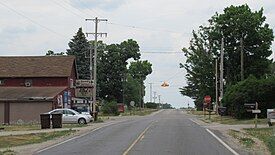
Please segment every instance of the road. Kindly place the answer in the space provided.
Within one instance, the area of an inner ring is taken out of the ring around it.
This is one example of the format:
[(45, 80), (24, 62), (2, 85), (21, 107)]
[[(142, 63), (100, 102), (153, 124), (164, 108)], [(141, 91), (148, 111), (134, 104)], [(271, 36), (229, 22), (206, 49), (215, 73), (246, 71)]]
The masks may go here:
[(49, 148), (38, 153), (40, 155), (60, 155), (64, 154), (69, 155), (92, 155), (90, 154), (99, 155), (156, 155), (178, 154), (191, 155), (232, 155), (233, 153), (220, 142), (204, 128), (193, 122), (188, 115), (184, 114), (184, 112), (180, 110), (164, 110), (154, 115), (135, 118), (122, 122), (104, 127), (100, 129), (87, 134), (81, 137), (73, 139), (59, 145)]

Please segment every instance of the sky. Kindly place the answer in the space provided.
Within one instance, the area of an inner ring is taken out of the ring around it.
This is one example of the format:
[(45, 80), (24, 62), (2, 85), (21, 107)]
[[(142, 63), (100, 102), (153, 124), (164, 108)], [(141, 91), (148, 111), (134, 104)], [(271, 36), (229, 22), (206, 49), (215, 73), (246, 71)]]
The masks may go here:
[[(152, 97), (155, 91), (156, 96), (160, 96), (161, 103), (168, 103), (177, 108), (181, 107), (194, 106), (193, 100), (186, 96), (182, 96), (179, 92), (179, 88), (186, 85), (186, 70), (179, 68), (179, 64), (185, 62), (186, 58), (181, 52), (182, 47), (188, 48), (191, 37), (192, 30), (198, 30), (199, 25), (206, 25), (208, 19), (217, 12), (222, 13), (223, 9), (231, 5), (237, 5), (248, 4), (253, 11), (258, 10), (262, 7), (264, 8), (264, 14), (267, 18), (266, 21), (274, 30), (275, 24), (275, 3), (271, 0), (263, 0), (259, 1), (251, 0), (171, 0), (78, 0), (49, 0), (45, 1), (37, 0), (0, 0), (0, 56), (43, 55), (49, 50), (57, 52), (65, 52), (68, 47), (68, 43), (75, 34), (80, 26), (84, 32), (94, 32), (94, 23), (84, 19), (98, 17), (109, 21), (99, 23), (99, 32), (108, 32), (108, 37), (99, 39), (109, 44), (118, 43), (128, 39), (133, 39), (138, 42), (142, 54), (141, 59), (151, 61), (153, 70), (152, 74), (148, 76), (145, 82), (146, 90), (145, 101), (150, 101), (150, 83), (152, 83)], [(165, 88), (161, 87), (162, 81), (166, 81), (170, 86)], [(91, 35), (88, 39), (92, 40), (94, 39)], [(275, 46), (273, 41), (272, 49), (274, 50)], [(159, 98), (156, 98), (155, 102), (159, 102)], [(274, 54), (270, 58), (274, 58)]]

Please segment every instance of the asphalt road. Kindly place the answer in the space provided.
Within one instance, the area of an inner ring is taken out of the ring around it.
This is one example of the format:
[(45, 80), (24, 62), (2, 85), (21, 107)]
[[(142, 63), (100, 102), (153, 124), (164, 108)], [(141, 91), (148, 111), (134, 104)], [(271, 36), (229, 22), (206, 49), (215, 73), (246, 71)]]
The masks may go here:
[(155, 115), (136, 118), (108, 126), (107, 126), (78, 138), (73, 139), (60, 145), (53, 147), (37, 154), (42, 155), (60, 155), (64, 154), (69, 155), (92, 155), (90, 154), (99, 155), (159, 155), (177, 154), (190, 155), (230, 155), (234, 154), (231, 152), (216, 139), (204, 128), (191, 121), (189, 117), (179, 110), (165, 110)]

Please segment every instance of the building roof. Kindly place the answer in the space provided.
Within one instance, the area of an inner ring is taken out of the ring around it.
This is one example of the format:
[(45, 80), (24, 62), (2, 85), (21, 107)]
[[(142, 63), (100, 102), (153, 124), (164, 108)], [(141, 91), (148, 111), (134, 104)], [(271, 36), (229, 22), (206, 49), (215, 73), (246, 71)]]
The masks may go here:
[(0, 101), (17, 100), (51, 100), (60, 93), (66, 89), (66, 87), (0, 87)]
[(72, 70), (72, 66), (75, 65), (75, 57), (73, 56), (12, 56), (10, 57), (0, 57), (0, 77), (54, 77), (69, 77), (71, 74)]

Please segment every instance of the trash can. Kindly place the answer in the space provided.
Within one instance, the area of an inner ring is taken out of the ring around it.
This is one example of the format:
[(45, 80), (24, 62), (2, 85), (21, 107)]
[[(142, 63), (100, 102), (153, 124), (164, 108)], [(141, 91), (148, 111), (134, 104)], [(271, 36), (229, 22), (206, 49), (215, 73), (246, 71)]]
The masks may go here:
[(40, 114), (41, 128), (42, 129), (49, 129), (51, 127), (50, 118), (50, 114)]
[(62, 128), (62, 114), (52, 114), (52, 128)]

